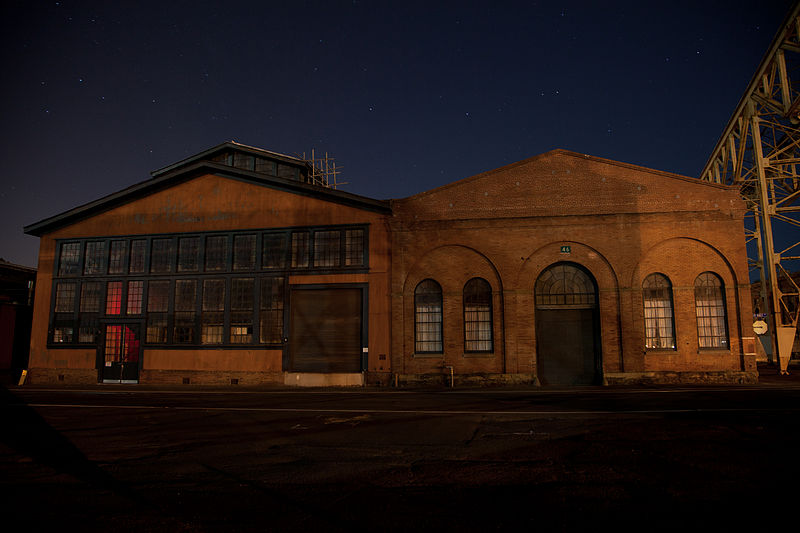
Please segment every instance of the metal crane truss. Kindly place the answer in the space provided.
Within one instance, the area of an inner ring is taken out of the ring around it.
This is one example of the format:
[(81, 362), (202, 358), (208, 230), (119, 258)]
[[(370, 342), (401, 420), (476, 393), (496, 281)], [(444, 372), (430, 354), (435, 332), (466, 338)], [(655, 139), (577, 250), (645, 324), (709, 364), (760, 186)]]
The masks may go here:
[(701, 173), (701, 179), (717, 183), (738, 186), (749, 210), (744, 221), (750, 271), (758, 270), (761, 281), (761, 310), (766, 313), (772, 340), (782, 373), (786, 373), (798, 322), (800, 287), (790, 273), (800, 266), (800, 3), (796, 3), (774, 40)]

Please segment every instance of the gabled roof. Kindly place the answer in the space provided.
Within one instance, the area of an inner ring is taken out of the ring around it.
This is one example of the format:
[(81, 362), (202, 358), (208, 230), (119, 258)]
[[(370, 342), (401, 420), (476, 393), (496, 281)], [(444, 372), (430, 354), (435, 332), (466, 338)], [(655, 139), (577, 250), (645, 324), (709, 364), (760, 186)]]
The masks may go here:
[(29, 235), (40, 236), (60, 228), (181, 183), (205, 174), (240, 180), (274, 189), (281, 190), (369, 211), (387, 214), (391, 212), (388, 201), (378, 200), (346, 192), (222, 164), (208, 159), (221, 151), (230, 149), (284, 162), (298, 167), (308, 164), (303, 160), (231, 142), (227, 142), (174, 164), (152, 172), (152, 178), (133, 185), (127, 188), (99, 199), (24, 227), (24, 232)]
[(33, 267), (30, 267), (9, 262), (2, 258), (0, 258), (0, 270), (16, 271), (27, 274), (34, 274), (37, 272), (37, 268)]
[(197, 161), (206, 160), (212, 160), (215, 156), (230, 150), (255, 156), (283, 162), (295, 166), (301, 166), (310, 168), (310, 166), (305, 160), (290, 156), (246, 145), (233, 141), (227, 141), (221, 144), (190, 157), (157, 170), (150, 172), (151, 176), (155, 178), (178, 169), (186, 167)]
[(575, 216), (658, 213), (678, 211), (715, 211), (723, 205), (730, 208), (739, 202), (738, 188), (702, 181), (697, 179), (564, 150), (557, 149), (496, 169), (457, 181), (405, 198), (392, 201), (392, 215), (404, 220), (426, 221)]

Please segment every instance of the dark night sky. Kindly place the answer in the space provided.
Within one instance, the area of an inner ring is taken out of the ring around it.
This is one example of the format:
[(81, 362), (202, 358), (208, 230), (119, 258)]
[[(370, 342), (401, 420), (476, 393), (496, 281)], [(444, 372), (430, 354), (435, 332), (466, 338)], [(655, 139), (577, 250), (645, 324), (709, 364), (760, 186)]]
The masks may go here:
[(561, 148), (697, 177), (792, 2), (788, 0), (545, 2), (283, 2), (129, 1), (105, 2), (7, 0), (0, 9), (2, 74), (0, 188), (0, 258), (35, 267), (39, 239), (22, 234), (22, 227), (149, 178), (149, 172), (230, 139), (295, 156), (313, 149), (331, 153), (343, 167), (344, 190), (376, 198), (403, 197), (556, 148)]

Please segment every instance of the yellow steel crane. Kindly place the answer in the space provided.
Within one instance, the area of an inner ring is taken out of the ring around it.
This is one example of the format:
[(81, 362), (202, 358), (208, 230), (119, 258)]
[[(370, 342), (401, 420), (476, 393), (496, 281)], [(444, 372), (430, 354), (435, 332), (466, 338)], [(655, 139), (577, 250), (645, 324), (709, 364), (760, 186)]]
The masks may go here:
[(800, 2), (796, 2), (785, 19), (716, 145), (699, 178), (712, 182), (738, 186), (748, 208), (745, 230), (749, 253), (752, 249), (758, 256), (748, 260), (751, 269), (758, 269), (761, 281), (761, 310), (766, 314), (773, 350), (778, 360), (781, 373), (786, 373), (797, 328), (800, 291), (798, 279), (790, 274), (800, 266)]

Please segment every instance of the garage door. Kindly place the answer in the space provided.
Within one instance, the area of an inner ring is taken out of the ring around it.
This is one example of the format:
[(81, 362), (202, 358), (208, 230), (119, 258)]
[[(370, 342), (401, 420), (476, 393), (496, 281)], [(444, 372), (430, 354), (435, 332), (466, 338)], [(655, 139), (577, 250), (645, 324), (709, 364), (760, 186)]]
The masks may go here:
[(297, 288), (291, 291), (290, 310), (290, 371), (297, 372), (342, 373), (356, 373), (362, 371), (362, 290), (358, 288), (314, 289)]

